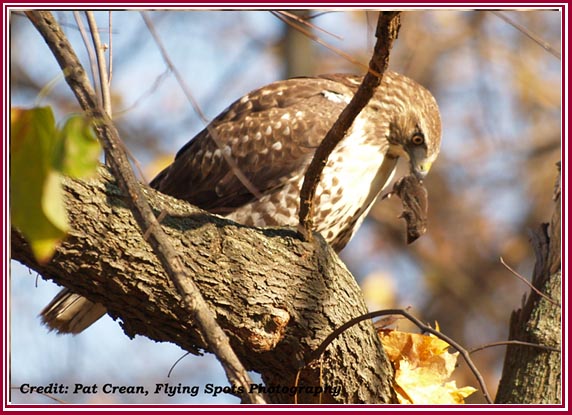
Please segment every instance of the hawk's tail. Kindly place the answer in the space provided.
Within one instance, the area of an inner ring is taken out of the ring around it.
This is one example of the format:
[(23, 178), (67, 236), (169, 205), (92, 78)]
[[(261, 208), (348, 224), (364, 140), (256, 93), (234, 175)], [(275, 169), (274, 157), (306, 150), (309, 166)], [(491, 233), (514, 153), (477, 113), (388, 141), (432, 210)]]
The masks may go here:
[(106, 314), (107, 310), (102, 304), (94, 303), (82, 296), (74, 293), (67, 289), (63, 289), (58, 294), (42, 311), (40, 315), (44, 324), (51, 330), (55, 330), (61, 334), (67, 333), (78, 334), (87, 328), (96, 321)]

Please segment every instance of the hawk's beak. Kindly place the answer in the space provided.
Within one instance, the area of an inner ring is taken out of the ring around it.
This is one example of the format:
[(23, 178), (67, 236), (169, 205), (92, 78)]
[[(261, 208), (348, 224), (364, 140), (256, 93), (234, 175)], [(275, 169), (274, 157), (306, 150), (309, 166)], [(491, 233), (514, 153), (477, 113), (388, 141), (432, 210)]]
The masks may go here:
[(424, 179), (428, 173), (431, 167), (435, 157), (428, 157), (426, 149), (416, 148), (408, 151), (407, 154), (409, 159), (410, 167), (410, 173), (416, 177), (420, 182)]
[(432, 165), (432, 161), (426, 160), (421, 161), (423, 162), (417, 163), (412, 160), (411, 171), (420, 181), (424, 179), (428, 173)]

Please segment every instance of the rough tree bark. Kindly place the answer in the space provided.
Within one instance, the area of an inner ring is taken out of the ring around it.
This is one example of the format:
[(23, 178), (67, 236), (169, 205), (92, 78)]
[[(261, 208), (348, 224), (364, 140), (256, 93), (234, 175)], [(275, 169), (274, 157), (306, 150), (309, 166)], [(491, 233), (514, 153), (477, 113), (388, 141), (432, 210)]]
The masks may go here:
[[(337, 326), (367, 311), (358, 285), (337, 256), (319, 236), (314, 243), (300, 241), (295, 230), (249, 228), (206, 213), (188, 204), (146, 188), (145, 193), (157, 214), (164, 209), (167, 213), (162, 225), (175, 249), (183, 253), (185, 265), (194, 272), (193, 278), (217, 316), (217, 320), (231, 339), (231, 344), (246, 368), (261, 373), (266, 384), (294, 385), (297, 372), (310, 352)], [(120, 191), (107, 171), (101, 169), (99, 176), (89, 181), (66, 180), (66, 202), (73, 230), (49, 264), (40, 265), (34, 259), (25, 241), (16, 230), (12, 230), (12, 257), (46, 277), (106, 306), (113, 318), (120, 319), (123, 330), (128, 336), (143, 335), (155, 340), (172, 342), (193, 353), (199, 353), (206, 345), (181, 304), (181, 300), (140, 231)], [(321, 397), (323, 403), (385, 403), (393, 401), (391, 386), (392, 371), (371, 322), (367, 321), (347, 331), (324, 353), (322, 370), (316, 365), (302, 369), (299, 385), (319, 385), (331, 387), (342, 387), (338, 397), (328, 393)], [(292, 403), (293, 397), (286, 394), (267, 395), (268, 402)], [(300, 394), (297, 402), (316, 402), (318, 397)]]
[[(536, 262), (531, 283), (553, 301), (552, 302), (532, 291), (524, 301), (522, 308), (513, 312), (510, 323), (509, 340), (519, 340), (561, 349), (561, 279), (561, 190), (559, 173), (554, 192), (554, 211), (550, 224), (544, 223), (536, 231), (531, 233), (531, 240), (536, 256)], [(496, 403), (509, 404), (561, 404), (561, 352), (518, 345), (511, 345), (507, 347), (502, 377), (496, 399)]]

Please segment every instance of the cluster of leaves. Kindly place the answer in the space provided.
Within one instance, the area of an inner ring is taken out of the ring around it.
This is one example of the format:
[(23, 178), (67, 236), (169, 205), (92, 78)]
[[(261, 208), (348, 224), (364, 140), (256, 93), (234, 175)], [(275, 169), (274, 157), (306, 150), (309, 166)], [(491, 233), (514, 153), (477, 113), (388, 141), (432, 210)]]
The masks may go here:
[(11, 108), (11, 125), (10, 142), (11, 162), (10, 175), (11, 181), (10, 192), (12, 225), (21, 231), (28, 241), (38, 261), (47, 262), (52, 256), (57, 246), (67, 234), (69, 225), (63, 197), (62, 180), (64, 175), (76, 178), (84, 178), (94, 174), (98, 165), (101, 148), (92, 130), (89, 120), (79, 115), (70, 116), (61, 128), (57, 127), (51, 107), (39, 107), (31, 109)]
[(403, 332), (383, 329), (379, 334), (385, 351), (395, 370), (395, 390), (400, 404), (463, 404), (465, 398), (477, 390), (469, 386), (458, 388), (455, 381), (449, 381), (457, 363), (458, 353), (448, 353), (449, 344), (434, 336)]

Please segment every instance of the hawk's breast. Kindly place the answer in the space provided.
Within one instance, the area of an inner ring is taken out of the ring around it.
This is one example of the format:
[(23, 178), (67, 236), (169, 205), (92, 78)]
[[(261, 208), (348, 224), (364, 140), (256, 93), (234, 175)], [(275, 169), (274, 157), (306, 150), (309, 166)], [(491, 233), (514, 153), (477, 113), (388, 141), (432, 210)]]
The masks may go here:
[[(388, 184), (394, 171), (396, 160), (386, 160), (387, 145), (385, 141), (374, 136), (375, 132), (368, 127), (367, 114), (359, 115), (347, 135), (332, 152), (324, 169), (316, 191), (314, 202), (314, 226), (336, 250), (341, 250), (351, 238), (379, 194)], [(227, 215), (228, 218), (247, 225), (260, 227), (269, 226), (296, 226), (298, 222), (298, 214), (300, 199), (300, 192), (308, 161), (305, 166), (280, 189), (265, 195), (259, 199), (239, 208)]]

